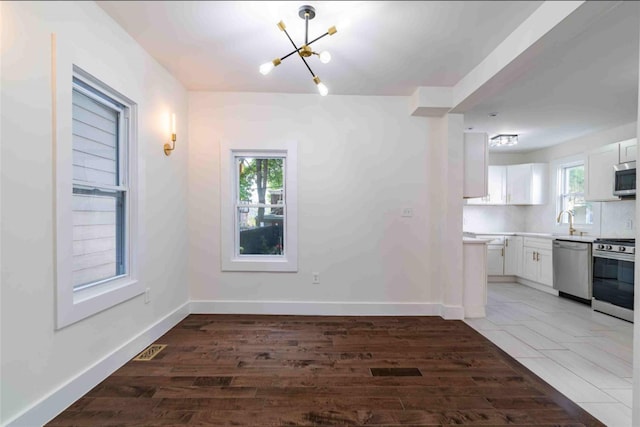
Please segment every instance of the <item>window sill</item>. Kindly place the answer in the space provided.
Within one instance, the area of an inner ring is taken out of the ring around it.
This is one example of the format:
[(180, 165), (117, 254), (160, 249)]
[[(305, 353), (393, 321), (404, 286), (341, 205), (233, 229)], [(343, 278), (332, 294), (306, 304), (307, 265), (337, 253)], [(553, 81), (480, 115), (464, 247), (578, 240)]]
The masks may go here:
[(57, 330), (81, 320), (142, 294), (144, 290), (141, 283), (138, 280), (126, 277), (72, 293), (68, 301), (60, 301), (58, 315)]
[(262, 259), (258, 259), (251, 257), (246, 259), (237, 257), (224, 261), (222, 264), (222, 271), (253, 272), (297, 272), (298, 270), (296, 260), (288, 259), (278, 259), (274, 258)]

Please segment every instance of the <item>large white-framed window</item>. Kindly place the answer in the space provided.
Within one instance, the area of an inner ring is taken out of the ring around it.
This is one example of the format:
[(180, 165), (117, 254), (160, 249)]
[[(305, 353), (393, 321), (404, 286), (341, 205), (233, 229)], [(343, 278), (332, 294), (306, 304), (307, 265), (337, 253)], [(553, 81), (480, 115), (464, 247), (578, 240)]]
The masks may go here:
[[(56, 247), (57, 269), (57, 327), (61, 328), (140, 294), (144, 292), (137, 278), (136, 247), (137, 209), (135, 116), (136, 106), (133, 102), (82, 70), (74, 66), (70, 97), (60, 96), (59, 104), (70, 102), (70, 116), (59, 115), (60, 127), (66, 132), (59, 132), (56, 150), (56, 208), (57, 226)], [(57, 104), (56, 110), (65, 107)]]
[(291, 272), (297, 271), (297, 143), (262, 143), (254, 145), (224, 142), (221, 145), (221, 216), (222, 220), (221, 241), (221, 267), (223, 271), (246, 271)]
[[(585, 225), (589, 226), (593, 224), (593, 211), (591, 203), (585, 201), (584, 194), (585, 170), (584, 161), (575, 161), (559, 165), (557, 169), (557, 195), (558, 193), (556, 214), (566, 210), (571, 211), (574, 217), (574, 224), (579, 225)], [(561, 219), (561, 224), (568, 224), (568, 215), (564, 214)]]

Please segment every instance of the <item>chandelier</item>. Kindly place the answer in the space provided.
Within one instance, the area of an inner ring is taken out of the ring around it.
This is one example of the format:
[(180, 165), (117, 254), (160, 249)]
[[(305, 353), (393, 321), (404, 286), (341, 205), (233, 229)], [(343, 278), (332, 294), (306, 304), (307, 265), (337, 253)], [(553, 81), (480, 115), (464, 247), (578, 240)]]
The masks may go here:
[(295, 49), (283, 57), (277, 58), (270, 62), (262, 64), (259, 68), (260, 74), (267, 75), (275, 67), (281, 64), (283, 60), (296, 53), (297, 53), (311, 74), (314, 82), (317, 86), (319, 93), (323, 96), (328, 95), (328, 88), (321, 81), (319, 77), (314, 73), (305, 59), (313, 55), (317, 55), (322, 63), (328, 63), (331, 59), (331, 55), (326, 51), (319, 53), (313, 51), (310, 45), (326, 36), (335, 34), (337, 31), (335, 26), (330, 27), (327, 32), (309, 42), (308, 37), (308, 31), (309, 21), (315, 17), (316, 13), (314, 8), (309, 5), (304, 5), (299, 8), (298, 16), (305, 20), (305, 40), (304, 45), (298, 47), (291, 38), (286, 29), (285, 25), (282, 20), (276, 25), (283, 31)]
[(509, 146), (516, 145), (518, 142), (518, 134), (500, 134), (491, 138), (489, 144), (490, 147)]

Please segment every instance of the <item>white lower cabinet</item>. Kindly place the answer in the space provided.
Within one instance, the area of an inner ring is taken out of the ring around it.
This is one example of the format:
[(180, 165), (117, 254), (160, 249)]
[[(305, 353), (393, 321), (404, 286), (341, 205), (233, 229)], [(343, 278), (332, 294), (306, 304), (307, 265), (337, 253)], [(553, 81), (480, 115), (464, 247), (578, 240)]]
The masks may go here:
[(504, 273), (505, 275), (520, 276), (522, 275), (523, 245), (523, 237), (519, 236), (505, 236), (505, 242)]
[(495, 245), (489, 244), (487, 250), (487, 261), (488, 259), (487, 274), (490, 275), (504, 275), (504, 245)]
[(523, 241), (522, 277), (529, 280), (551, 287), (553, 286), (552, 248), (552, 239), (544, 239), (525, 237)]
[(490, 276), (499, 276), (504, 274), (504, 236), (488, 235), (477, 235), (476, 237), (489, 240), (487, 247), (487, 274)]

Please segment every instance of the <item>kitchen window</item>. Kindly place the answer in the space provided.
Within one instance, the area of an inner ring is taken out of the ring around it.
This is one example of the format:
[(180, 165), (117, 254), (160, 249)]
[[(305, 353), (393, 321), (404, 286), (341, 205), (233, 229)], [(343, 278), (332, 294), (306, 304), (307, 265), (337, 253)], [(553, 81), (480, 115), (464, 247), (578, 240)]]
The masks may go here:
[(296, 148), (295, 144), (269, 144), (269, 148), (254, 149), (232, 144), (222, 143), (221, 150), (222, 188), (230, 190), (222, 193), (222, 271), (297, 271), (297, 239)]
[[(589, 225), (593, 224), (593, 212), (591, 204), (585, 201), (584, 194), (585, 171), (583, 162), (573, 162), (575, 163), (565, 164), (558, 167), (558, 200), (557, 213), (567, 210), (573, 212), (574, 218), (574, 224), (583, 225)], [(568, 223), (568, 215), (563, 215), (561, 219), (563, 225)]]
[(59, 97), (71, 103), (68, 133), (59, 134), (57, 149), (57, 250), (58, 272), (57, 280), (58, 328), (68, 325), (142, 293), (142, 289), (136, 278), (135, 238), (137, 205), (135, 195), (135, 172), (134, 104), (80, 69), (75, 68), (69, 97)]

